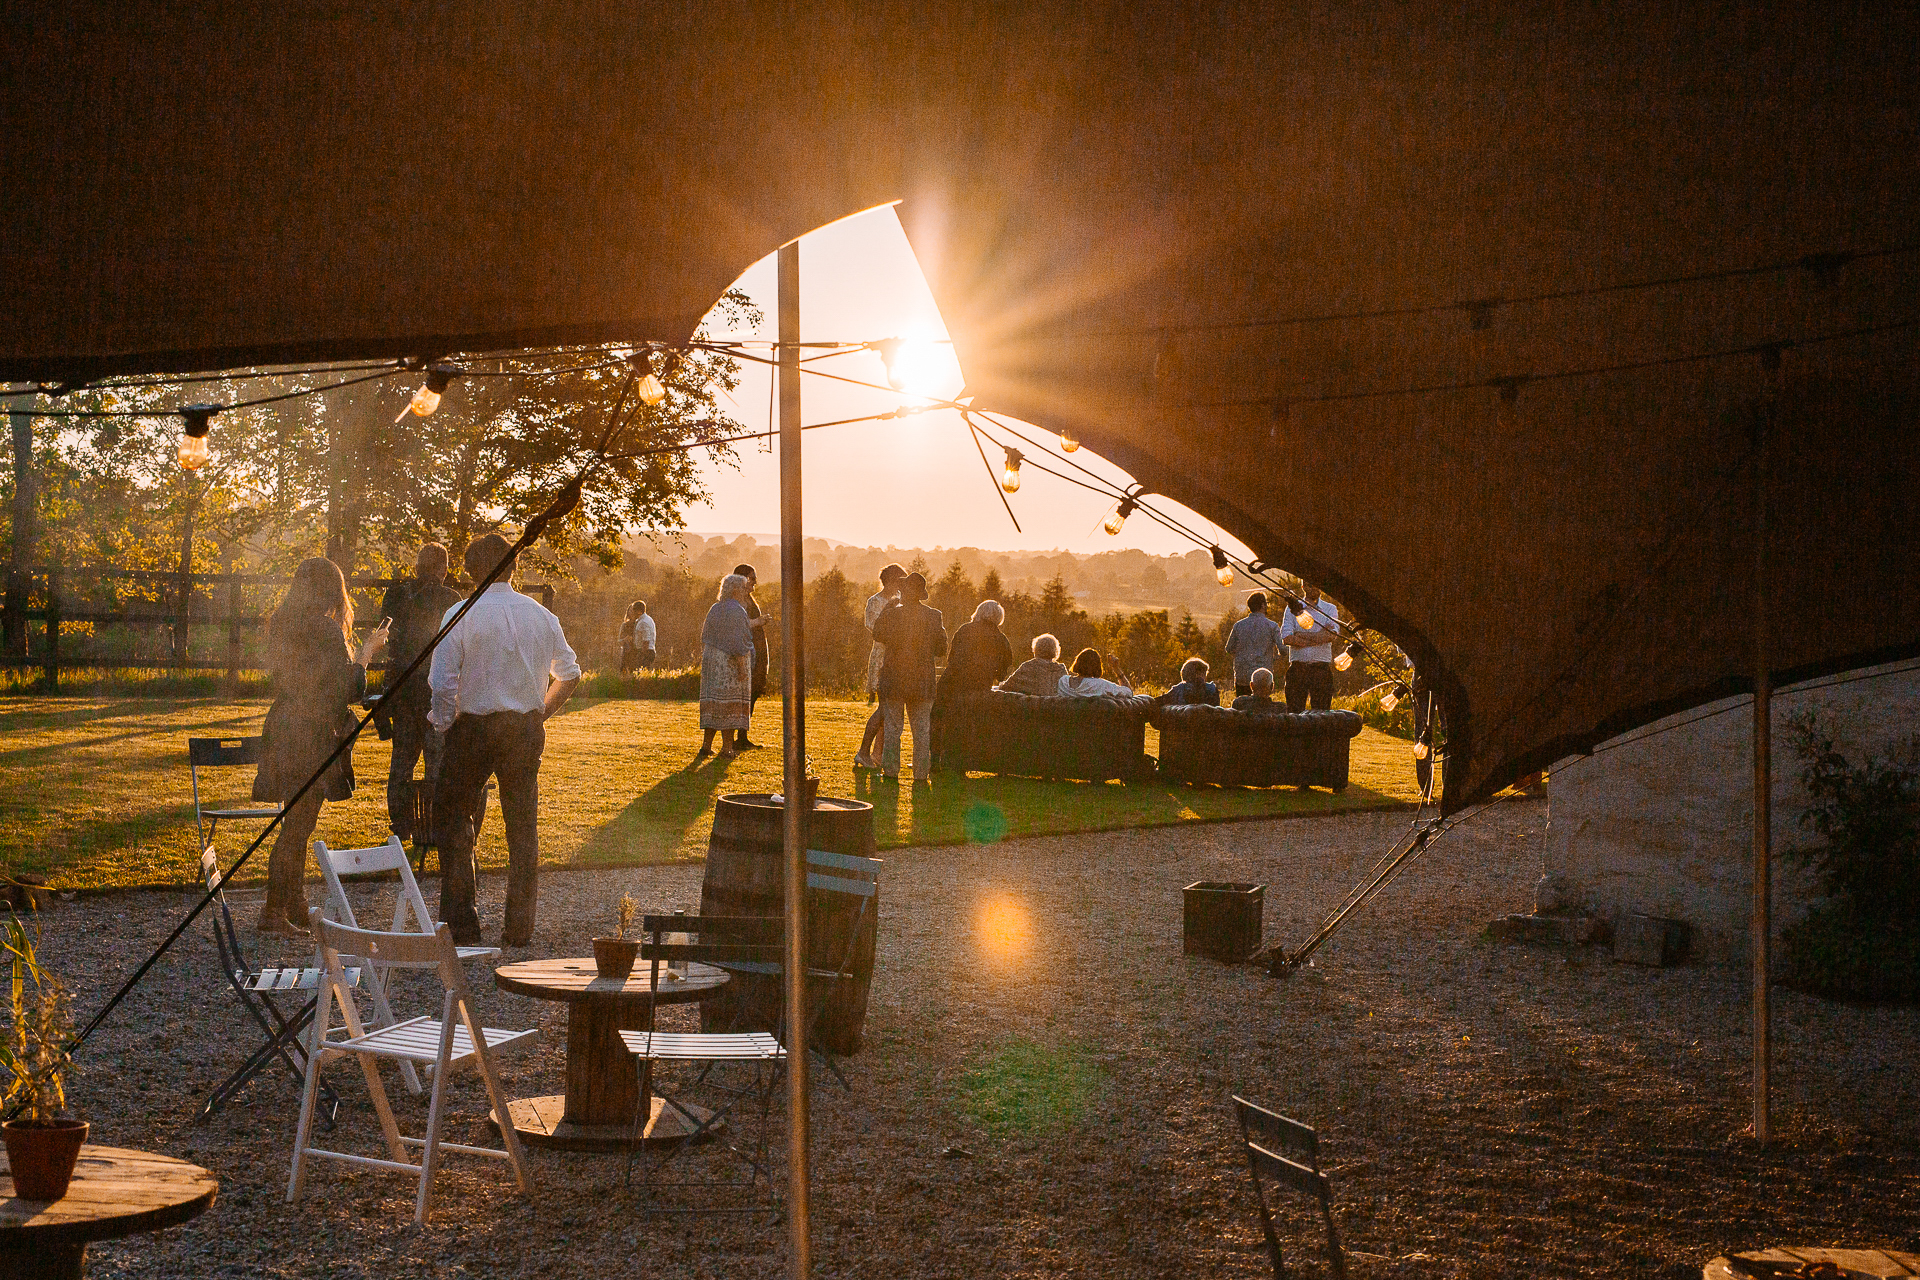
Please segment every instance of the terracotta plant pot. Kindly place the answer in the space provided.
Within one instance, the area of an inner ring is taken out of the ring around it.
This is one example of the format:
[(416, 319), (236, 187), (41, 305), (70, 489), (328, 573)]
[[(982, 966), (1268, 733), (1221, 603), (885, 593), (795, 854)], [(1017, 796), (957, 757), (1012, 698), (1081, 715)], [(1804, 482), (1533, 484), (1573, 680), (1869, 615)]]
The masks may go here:
[(639, 942), (633, 939), (598, 937), (592, 939), (597, 972), (600, 977), (624, 981), (631, 974), (638, 952)]
[(45, 1201), (58, 1200), (67, 1193), (80, 1150), (88, 1136), (90, 1124), (83, 1121), (63, 1119), (47, 1122), (9, 1120), (0, 1125), (0, 1134), (4, 1139), (16, 1196), (24, 1200)]

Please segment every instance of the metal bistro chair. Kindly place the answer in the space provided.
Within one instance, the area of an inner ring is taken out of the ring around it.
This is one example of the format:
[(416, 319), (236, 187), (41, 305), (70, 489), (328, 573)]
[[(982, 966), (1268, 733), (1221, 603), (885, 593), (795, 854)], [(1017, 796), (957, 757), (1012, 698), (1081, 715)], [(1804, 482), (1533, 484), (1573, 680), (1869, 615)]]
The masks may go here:
[[(511, 1124), (500, 1125), (505, 1150), (445, 1142), (439, 1135), (445, 1119), (446, 1082), (450, 1069), (471, 1063), (478, 1068), (495, 1115), (506, 1118), (509, 1104), (491, 1056), (504, 1047), (539, 1037), (539, 1030), (513, 1031), (484, 1027), (477, 1021), (448, 927), (442, 923), (433, 934), (370, 932), (334, 923), (316, 907), (309, 917), (326, 971), (315, 1018), (288, 1188), (288, 1203), (300, 1198), (308, 1155), (418, 1176), (414, 1222), (424, 1225), (430, 1210), (433, 1184), (442, 1152), (453, 1152), (509, 1161), (521, 1192), (531, 1198), (533, 1186), (519, 1139)], [(358, 1058), (386, 1141), (389, 1160), (311, 1146), (313, 1115), (326, 1060), (342, 1056)], [(376, 1029), (361, 1024), (344, 976), (343, 954), (376, 958), (385, 967), (433, 970), (445, 991), (437, 1019), (421, 1016)], [(376, 1064), (383, 1058), (433, 1067), (433, 1084), (424, 1138), (410, 1138), (400, 1134)], [(337, 1001), (345, 1024), (343, 1036), (330, 1036), (332, 1011)], [(409, 1146), (422, 1149), (418, 1164), (407, 1157)]]
[[(649, 1162), (643, 1181), (648, 1213), (757, 1212), (763, 1208), (777, 1216), (781, 1209), (768, 1158), (767, 1127), (771, 1099), (784, 1073), (786, 1050), (772, 1034), (764, 1031), (671, 1033), (655, 1030), (655, 1008), (650, 1001), (644, 1030), (620, 1030), (621, 1041), (636, 1056), (640, 1080), (633, 1139), (625, 1177), (629, 1185), (654, 1092), (691, 1126), (691, 1131), (660, 1159)], [(643, 916), (640, 956), (651, 963), (651, 983), (658, 990), (662, 961), (711, 963), (765, 960), (780, 953), (785, 925), (780, 917), (721, 917), (674, 914)], [(702, 1138), (716, 1133), (744, 1096), (757, 1100), (760, 1114), (757, 1141), (748, 1149), (727, 1140), (726, 1147), (750, 1167), (745, 1181), (709, 1180), (670, 1184), (660, 1181), (658, 1174)], [(716, 1110), (697, 1109), (657, 1086), (654, 1065), (678, 1062), (703, 1066), (694, 1086), (705, 1078), (705, 1069), (719, 1062), (755, 1067), (755, 1087), (740, 1092)], [(697, 1207), (662, 1207), (653, 1199), (656, 1186), (677, 1185), (700, 1189), (746, 1188), (747, 1203)], [(764, 1203), (753, 1198), (752, 1190), (762, 1177), (766, 1182)], [(698, 942), (665, 942), (668, 933), (700, 938)]]
[(1330, 1272), (1338, 1280), (1346, 1280), (1344, 1254), (1332, 1216), (1330, 1183), (1318, 1169), (1317, 1133), (1313, 1128), (1266, 1109), (1235, 1095), (1232, 1099), (1245, 1147), (1263, 1230), (1276, 1280), (1285, 1280), (1288, 1274), (1267, 1197), (1264, 1178), (1317, 1199), (1324, 1224)]
[[(209, 847), (201, 854), (201, 876), (214, 896), (213, 929), (223, 974), (242, 1005), (266, 1035), (266, 1041), (213, 1092), (198, 1118), (203, 1122), (227, 1104), (253, 1077), (278, 1058), (298, 1080), (304, 1077), (307, 1052), (299, 1035), (312, 1020), (323, 970), (317, 967), (252, 969), (246, 960), (228, 906), (216, 853)], [(323, 1081), (321, 1100), (328, 1129), (333, 1128), (340, 1104), (337, 1093)], [(306, 994), (305, 1004), (289, 1019), (276, 1004), (277, 997)], [(346, 969), (346, 980), (350, 986), (359, 984), (360, 969)]]
[[(359, 927), (342, 877), (395, 872), (399, 880), (389, 928), (392, 933), (415, 932), (430, 936), (437, 927), (413, 874), (409, 859), (397, 836), (390, 835), (386, 845), (356, 849), (333, 849), (317, 838), (312, 843), (312, 851), (321, 868), (328, 888), (330, 917), (351, 928)], [(374, 1026), (389, 1026), (396, 1020), (390, 1006), (390, 976), (387, 965), (364, 958), (360, 961), (370, 969), (368, 988), (375, 1010)], [(461, 946), (455, 949), (459, 961), (497, 959), (499, 947)], [(412, 1061), (401, 1060), (401, 1074), (410, 1091), (417, 1094), (423, 1091)]]
[[(859, 942), (868, 918), (876, 912), (878, 878), (884, 860), (811, 849), (806, 851), (809, 906), (825, 905), (832, 908), (849, 899), (857, 901), (837, 956), (823, 963), (817, 948), (809, 972), (808, 1053), (831, 1073), (850, 1096), (853, 1091), (836, 1055), (822, 1043), (815, 1030), (843, 984), (852, 980)], [(782, 959), (766, 961), (726, 962), (718, 967), (734, 972), (780, 977), (785, 973)], [(815, 984), (825, 988), (819, 996), (812, 995)], [(810, 938), (820, 938), (820, 930), (809, 929)]]
[(228, 768), (259, 765), (263, 738), (257, 737), (217, 738), (189, 737), (187, 741), (191, 782), (200, 847), (206, 850), (211, 844), (220, 819), (269, 820), (281, 814), (281, 806), (236, 808), (206, 808), (202, 804), (199, 771), (206, 768)]

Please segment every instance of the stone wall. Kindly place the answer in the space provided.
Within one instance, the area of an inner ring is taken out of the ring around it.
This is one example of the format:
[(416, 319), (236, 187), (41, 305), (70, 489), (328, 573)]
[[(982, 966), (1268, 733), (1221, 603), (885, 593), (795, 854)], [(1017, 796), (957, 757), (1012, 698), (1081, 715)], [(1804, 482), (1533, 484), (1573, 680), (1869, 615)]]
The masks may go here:
[[(1586, 757), (1571, 757), (1554, 765), (1550, 777), (1551, 818), (1544, 869), (1590, 910), (1611, 919), (1626, 911), (1673, 917), (1694, 925), (1694, 956), (1710, 962), (1736, 963), (1746, 959), (1751, 906), (1752, 738), (1751, 697), (1739, 697), (1688, 711), (1608, 742)], [(1853, 762), (1900, 747), (1920, 733), (1920, 662), (1906, 661), (1777, 690), (1774, 699), (1774, 920), (1776, 931), (1804, 914), (1810, 897), (1807, 878), (1787, 852), (1814, 839), (1799, 823), (1807, 801), (1799, 780), (1802, 766), (1785, 734), (1789, 720), (1812, 709), (1831, 730), (1839, 750)]]

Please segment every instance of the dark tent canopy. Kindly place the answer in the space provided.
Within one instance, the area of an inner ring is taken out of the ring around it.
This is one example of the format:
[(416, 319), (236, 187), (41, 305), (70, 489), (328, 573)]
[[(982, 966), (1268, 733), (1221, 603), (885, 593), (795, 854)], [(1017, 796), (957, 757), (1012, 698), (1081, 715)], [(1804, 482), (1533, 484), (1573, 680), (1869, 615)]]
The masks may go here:
[[(1891, 253), (1641, 289), (1593, 289), (1920, 240), (1920, 20), (1892, 5), (1635, 6), (1151, 4), (498, 4), (427, 0), (372, 6), (288, 0), (244, 7), (135, 3), (10, 11), (6, 32), (7, 201), (0, 377), (39, 380), (594, 340), (681, 339), (744, 267), (817, 225), (895, 199), (957, 341), (977, 405), (1075, 432), (1146, 485), (1220, 521), (1268, 561), (1305, 575), (1408, 649), (1445, 701), (1450, 729), (1449, 811), (1552, 759), (1664, 713), (1749, 686), (1755, 628), (1752, 440), (1771, 422), (1770, 646), (1780, 680), (1920, 649), (1920, 593), (1906, 588), (1913, 550), (1919, 254)], [(1760, 349), (1787, 344), (1775, 375)]]

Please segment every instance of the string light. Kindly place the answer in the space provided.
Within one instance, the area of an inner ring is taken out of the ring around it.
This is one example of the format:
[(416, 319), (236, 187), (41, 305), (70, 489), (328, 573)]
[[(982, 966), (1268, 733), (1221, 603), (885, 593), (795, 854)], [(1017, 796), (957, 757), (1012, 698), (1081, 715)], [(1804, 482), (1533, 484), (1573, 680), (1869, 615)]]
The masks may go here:
[(1286, 605), (1293, 615), (1293, 620), (1298, 628), (1303, 631), (1312, 631), (1316, 625), (1315, 619), (1304, 602), (1288, 594), (1286, 598)]
[(1412, 748), (1412, 757), (1417, 761), (1423, 761), (1427, 759), (1430, 753), (1430, 748), (1427, 740), (1424, 736), (1416, 740)]
[(1222, 548), (1215, 545), (1210, 548), (1217, 581), (1224, 587), (1231, 587), (1235, 579), (1235, 572)]
[(1397, 683), (1380, 699), (1380, 706), (1384, 712), (1391, 713), (1396, 709), (1401, 699), (1409, 696), (1410, 691), (1405, 683)]
[(1058, 434), (1059, 441), (1062, 451), (1068, 453), (1077, 451), (1080, 447), (1080, 441), (1071, 433), (1071, 429), (1063, 429)]
[(453, 378), (462, 371), (453, 365), (437, 364), (429, 368), (425, 382), (415, 393), (407, 407), (395, 421), (400, 422), (409, 412), (419, 417), (427, 417), (434, 413), (439, 406), (443, 395)]
[(666, 387), (653, 369), (654, 353), (650, 350), (629, 356), (629, 361), (638, 377), (634, 387), (634, 394), (648, 407), (658, 406), (666, 397)]
[(1120, 533), (1127, 519), (1137, 507), (1137, 503), (1129, 496), (1121, 500), (1105, 519), (1103, 526), (1107, 534), (1116, 536)]
[(1355, 652), (1359, 647), (1358, 641), (1350, 644), (1334, 658), (1333, 665), (1337, 671), (1344, 672), (1352, 668), (1355, 660)]
[(1024, 455), (1017, 449), (1008, 446), (1005, 450), (1005, 465), (1000, 481), (1000, 486), (1007, 494), (1018, 492), (1021, 483), (1020, 468)]
[(177, 453), (179, 465), (188, 472), (197, 471), (210, 460), (210, 446), (208, 440), (211, 417), (222, 410), (225, 406), (209, 403), (183, 406), (179, 411), (184, 421), (179, 439)]

